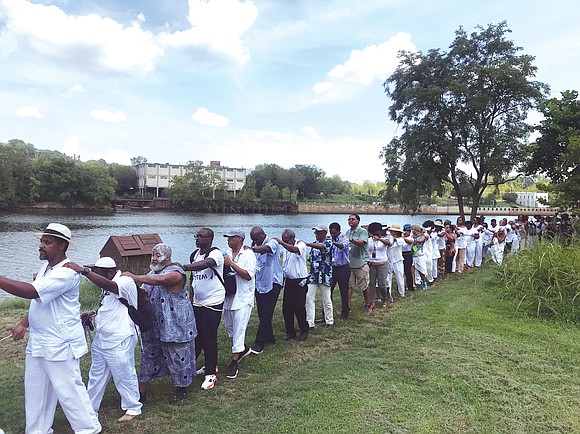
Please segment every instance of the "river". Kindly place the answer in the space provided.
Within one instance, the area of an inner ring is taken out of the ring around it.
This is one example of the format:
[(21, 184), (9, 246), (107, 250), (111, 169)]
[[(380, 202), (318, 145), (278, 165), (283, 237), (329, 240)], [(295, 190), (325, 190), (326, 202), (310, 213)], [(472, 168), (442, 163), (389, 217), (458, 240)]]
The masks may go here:
[[(296, 232), (297, 240), (314, 241), (312, 228), (320, 224), (328, 225), (333, 222), (338, 222), (344, 230), (348, 228), (347, 215), (317, 214), (282, 215), (247, 214), (241, 215), (230, 214), (184, 213), (161, 211), (126, 211), (103, 215), (88, 215), (84, 213), (49, 213), (40, 211), (36, 213), (0, 213), (0, 275), (23, 281), (30, 281), (41, 265), (38, 256), (38, 239), (34, 234), (42, 231), (51, 221), (67, 225), (72, 231), (71, 244), (67, 253), (68, 257), (80, 264), (94, 263), (99, 256), (100, 251), (110, 236), (128, 235), (154, 233), (159, 235), (163, 241), (172, 247), (174, 260), (185, 263), (195, 248), (194, 235), (200, 227), (209, 227), (215, 231), (215, 245), (221, 248), (226, 248), (227, 244), (223, 234), (230, 228), (242, 228), (246, 233), (246, 243), (250, 244), (249, 231), (255, 225), (262, 226), (268, 235), (280, 237), (283, 229), (290, 228)], [(371, 215), (361, 215), (361, 225), (376, 221), (387, 224), (421, 223), (428, 219), (442, 218), (441, 216)], [(456, 216), (443, 216), (455, 221)], [(0, 290), (0, 299), (7, 295)]]

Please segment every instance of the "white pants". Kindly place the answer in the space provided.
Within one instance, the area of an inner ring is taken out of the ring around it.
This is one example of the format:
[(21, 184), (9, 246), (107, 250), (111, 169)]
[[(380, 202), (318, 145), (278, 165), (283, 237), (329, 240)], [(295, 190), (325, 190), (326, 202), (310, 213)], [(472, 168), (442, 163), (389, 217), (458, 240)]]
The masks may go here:
[(246, 305), (237, 310), (223, 309), (224, 319), (224, 324), (229, 337), (232, 338), (232, 353), (238, 353), (244, 351), (245, 347), (245, 336), (248, 323), (249, 321), (253, 305)]
[(483, 248), (483, 240), (481, 236), (476, 241), (475, 263), (476, 268), (477, 267), (481, 267), (482, 266)]
[(52, 425), (57, 404), (59, 402), (67, 419), (75, 433), (89, 434), (101, 432), (101, 426), (91, 404), (81, 376), (80, 367), (80, 359), (75, 359), (69, 349), (69, 358), (64, 361), (49, 361), (42, 357), (36, 357), (26, 353), (25, 378), (24, 382), (25, 386), (26, 434), (49, 434), (53, 433)]
[(140, 415), (142, 404), (139, 400), (138, 382), (135, 367), (134, 352), (137, 341), (137, 335), (127, 337), (116, 347), (104, 349), (100, 348), (98, 336), (92, 346), (92, 362), (89, 374), (89, 379), (87, 390), (91, 403), (96, 414), (98, 414), (99, 408), (108, 383), (112, 376), (116, 388), (121, 398), (121, 407), (128, 415)]
[(432, 270), (431, 274), (433, 279), (437, 279), (438, 275), (438, 264), (439, 258), (435, 258), (433, 259), (432, 260)]
[(324, 313), (324, 318), (327, 325), (331, 325), (334, 323), (333, 314), (333, 307), (330, 292), (330, 286), (322, 284), (312, 283), (308, 283), (308, 291), (306, 297), (306, 319), (310, 327), (314, 327), (315, 323), (314, 321), (315, 317), (315, 300), (318, 290), (321, 293)]
[(476, 251), (476, 243), (470, 243), (467, 245), (466, 252), (466, 265), (470, 267), (473, 267), (475, 261)]
[(405, 293), (405, 286), (404, 265), (402, 260), (398, 262), (391, 263), (392, 268), (395, 278), (397, 285), (397, 289), (400, 295), (400, 296), (404, 297)]

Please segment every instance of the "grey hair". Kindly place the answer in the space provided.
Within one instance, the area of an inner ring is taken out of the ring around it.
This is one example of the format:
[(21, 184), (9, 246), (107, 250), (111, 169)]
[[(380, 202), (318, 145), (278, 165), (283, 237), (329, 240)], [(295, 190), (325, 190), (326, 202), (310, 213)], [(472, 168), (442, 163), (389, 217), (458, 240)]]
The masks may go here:
[(164, 243), (160, 243), (156, 245), (152, 248), (152, 253), (157, 252), (161, 253), (162, 254), (167, 257), (171, 257), (172, 253), (172, 250), (170, 246)]
[(282, 236), (283, 238), (285, 234), (286, 235), (290, 237), (295, 238), (295, 232), (291, 229), (287, 229), (289, 228), (285, 229), (284, 229), (282, 233)]

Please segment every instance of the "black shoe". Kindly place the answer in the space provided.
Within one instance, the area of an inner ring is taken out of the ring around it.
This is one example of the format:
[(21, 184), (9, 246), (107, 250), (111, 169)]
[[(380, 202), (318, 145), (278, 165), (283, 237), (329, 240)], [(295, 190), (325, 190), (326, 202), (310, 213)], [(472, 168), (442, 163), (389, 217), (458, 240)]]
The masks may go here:
[(246, 346), (245, 346), (243, 351), (241, 352), (240, 353), (240, 358), (237, 360), (240, 360), (246, 356), (252, 353), (252, 349), (250, 347)]
[(232, 362), (229, 366), (226, 372), (226, 378), (230, 379), (234, 379), (237, 377), (238, 373), (238, 365), (237, 361), (232, 361)]
[(251, 348), (251, 352), (257, 355), (258, 355), (262, 353), (264, 349), (264, 345), (262, 344), (253, 344), (255, 345)]
[(314, 320), (315, 325), (316, 324), (320, 324), (325, 323), (325, 319), (323, 318), (318, 318)]
[(186, 398), (187, 394), (187, 387), (177, 387), (175, 390), (174, 394), (170, 397), (169, 402), (171, 404), (176, 404), (182, 401)]
[(326, 329), (332, 329), (333, 328), (333, 324), (327, 324), (326, 327)]
[(314, 331), (316, 329), (314, 328), (316, 327), (313, 326), (309, 327), (310, 332), (311, 331)]
[(301, 332), (296, 339), (299, 341), (306, 341), (308, 338), (308, 332)]
[(284, 335), (283, 339), (286, 340), (292, 340), (296, 339), (296, 335), (287, 334), (285, 335)]

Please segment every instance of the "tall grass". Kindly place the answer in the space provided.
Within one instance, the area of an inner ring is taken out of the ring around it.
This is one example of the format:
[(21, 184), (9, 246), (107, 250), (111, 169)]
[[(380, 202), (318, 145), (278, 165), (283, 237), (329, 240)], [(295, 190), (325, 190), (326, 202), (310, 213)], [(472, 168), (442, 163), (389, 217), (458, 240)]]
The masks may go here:
[(528, 249), (521, 251), (516, 255), (507, 258), (499, 269), (503, 285), (500, 290), (504, 299), (512, 300), (515, 304), (517, 309), (539, 317), (580, 324), (580, 247), (578, 243), (568, 245), (541, 242), (534, 245)]

